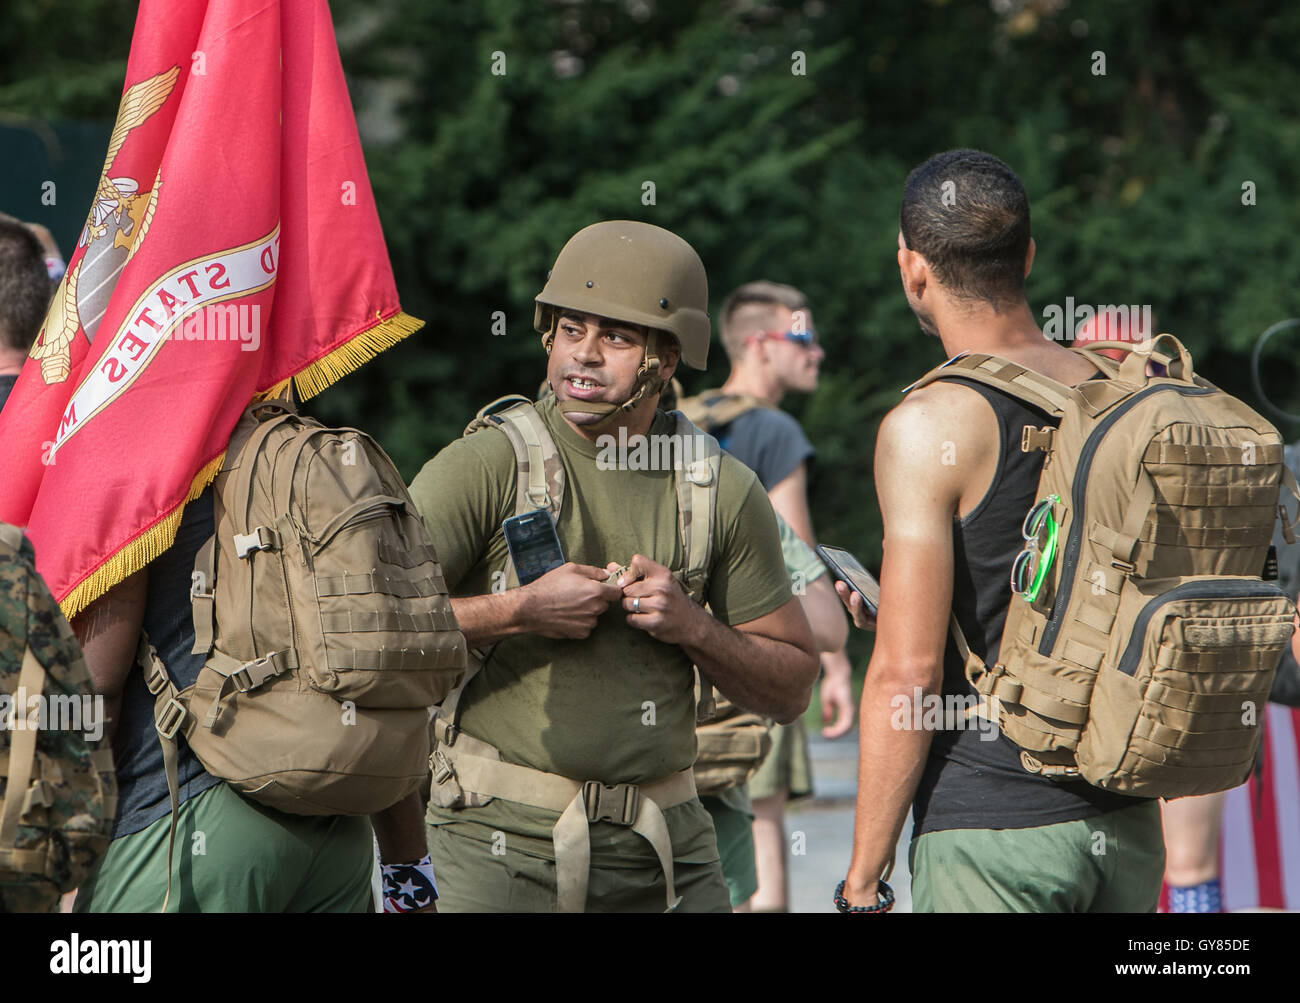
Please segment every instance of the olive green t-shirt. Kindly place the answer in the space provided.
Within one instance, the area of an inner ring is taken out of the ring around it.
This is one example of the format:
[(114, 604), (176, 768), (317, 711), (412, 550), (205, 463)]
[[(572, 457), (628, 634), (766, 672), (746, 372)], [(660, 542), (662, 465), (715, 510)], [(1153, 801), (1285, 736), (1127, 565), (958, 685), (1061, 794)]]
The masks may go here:
[[(606, 784), (655, 782), (691, 766), (696, 756), (693, 661), (681, 650), (627, 625), (627, 613), (614, 602), (585, 640), (552, 640), (528, 633), (499, 641), (461, 699), (461, 729), (497, 748), (504, 760), (578, 780), (598, 780)], [(565, 497), (556, 528), (566, 560), (602, 568), (610, 562), (625, 564), (638, 552), (678, 572), (684, 571), (673, 470), (601, 469), (598, 446), (578, 434), (559, 414), (553, 396), (536, 405), (556, 443), (566, 475)], [(486, 428), (443, 449), (416, 477), (409, 491), (429, 530), (449, 589), (454, 597), (487, 594), (509, 565), (501, 522), (514, 514), (516, 459), (506, 435)], [(779, 609), (791, 596), (772, 508), (754, 473), (724, 453), (719, 476), (707, 597), (713, 615), (730, 626), (751, 621)], [(460, 834), (491, 843), (495, 832), (505, 833), (507, 848), (552, 859), (551, 830), (559, 814), (496, 799), (482, 807), (455, 810), (429, 806), (428, 822), (453, 825)], [(711, 820), (697, 800), (665, 810), (676, 860), (704, 863), (717, 858)], [(602, 822), (591, 825), (592, 861), (602, 866), (648, 866), (656, 861), (650, 845), (629, 829)], [(672, 433), (672, 421), (657, 412), (650, 435)]]

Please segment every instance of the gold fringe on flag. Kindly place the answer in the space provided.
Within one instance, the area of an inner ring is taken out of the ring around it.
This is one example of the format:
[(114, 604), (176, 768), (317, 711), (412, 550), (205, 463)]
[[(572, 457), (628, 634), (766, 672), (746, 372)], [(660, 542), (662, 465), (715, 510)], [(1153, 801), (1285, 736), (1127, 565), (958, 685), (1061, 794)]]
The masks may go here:
[[(195, 475), (185, 501), (115, 553), (81, 582), (59, 602), (65, 617), (71, 619), (114, 586), (145, 567), (169, 548), (173, 543), (187, 503), (196, 499), (218, 474), (225, 456), (224, 451)], [(257, 395), (256, 399), (280, 398), (292, 380), (301, 401), (317, 395), (333, 383), (424, 326), (424, 321), (400, 311), (364, 330), (296, 374)]]
[[(424, 321), (400, 311), (360, 332), (346, 342), (306, 367), (291, 378), (300, 400), (306, 400), (318, 394), (343, 377), (387, 349), (398, 343), (424, 326)], [(267, 391), (264, 397), (281, 396), (289, 381), (286, 380)]]
[(110, 589), (145, 567), (169, 548), (173, 543), (187, 503), (196, 499), (217, 476), (225, 457), (224, 451), (200, 469), (193, 479), (185, 500), (173, 510), (119, 550), (75, 587), (59, 604), (64, 616), (70, 620)]

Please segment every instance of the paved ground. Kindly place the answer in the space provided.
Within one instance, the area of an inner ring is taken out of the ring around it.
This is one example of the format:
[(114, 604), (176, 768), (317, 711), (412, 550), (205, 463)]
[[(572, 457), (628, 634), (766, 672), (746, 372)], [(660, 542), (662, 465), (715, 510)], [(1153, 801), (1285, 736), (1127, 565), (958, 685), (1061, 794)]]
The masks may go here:
[[(794, 851), (801, 841), (806, 852), (790, 856), (790, 906), (792, 912), (834, 912), (832, 897), (835, 886), (845, 876), (851, 848), (857, 765), (856, 726), (851, 733), (835, 741), (823, 740), (818, 729), (809, 728), (815, 796), (795, 803), (787, 808), (786, 829)], [(896, 911), (911, 911), (910, 874), (907, 867), (907, 846), (912, 826), (909, 816), (897, 848), (895, 866), (890, 882), (896, 896)]]

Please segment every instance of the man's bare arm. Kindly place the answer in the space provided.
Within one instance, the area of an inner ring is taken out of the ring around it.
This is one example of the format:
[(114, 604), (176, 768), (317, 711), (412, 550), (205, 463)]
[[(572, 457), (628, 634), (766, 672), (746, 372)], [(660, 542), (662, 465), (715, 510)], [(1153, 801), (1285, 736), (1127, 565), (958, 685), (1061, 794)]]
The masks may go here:
[(792, 472), (779, 482), (767, 494), (774, 510), (794, 531), (797, 536), (811, 548), (816, 545), (807, 496), (807, 486), (806, 463), (802, 461)]
[(120, 712), (121, 698), (127, 677), (134, 664), (147, 601), (148, 571), (144, 569), (122, 581), (92, 603), (70, 622), (82, 648), (96, 691), (104, 696), (105, 716), (103, 741), (111, 746)]
[(898, 708), (906, 708), (903, 720), (910, 721), (918, 687), (922, 694), (940, 693), (953, 587), (953, 521), (972, 480), (987, 475), (989, 444), (997, 461), (996, 419), (986, 401), (966, 388), (935, 384), (911, 395), (882, 424), (875, 453), (875, 479), (885, 534), (877, 634), (860, 704), (860, 762), (853, 848), (844, 894), (852, 905), (874, 904), (876, 883), (891, 862), (934, 737), (927, 731), (894, 728)]
[(805, 595), (801, 597), (801, 602), (810, 627), (817, 652), (839, 652), (847, 641), (848, 623), (839, 599), (834, 590), (830, 576), (825, 575), (807, 584)]

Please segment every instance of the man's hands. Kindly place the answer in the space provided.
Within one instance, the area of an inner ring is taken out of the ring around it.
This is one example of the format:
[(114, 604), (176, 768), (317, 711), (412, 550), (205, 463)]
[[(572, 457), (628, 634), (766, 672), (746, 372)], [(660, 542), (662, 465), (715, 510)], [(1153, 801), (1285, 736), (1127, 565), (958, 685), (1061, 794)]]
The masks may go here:
[(851, 663), (842, 649), (838, 652), (823, 654), (821, 661), (824, 673), (820, 685), (821, 718), (823, 724), (822, 735), (828, 739), (836, 739), (850, 731), (855, 723), (855, 707), (852, 696)]
[[(670, 644), (686, 644), (695, 636), (699, 616), (706, 616), (701, 607), (690, 599), (667, 567), (637, 553), (616, 581), (614, 587), (621, 585), (622, 607), (628, 613), (627, 624), (644, 631), (657, 640)], [(620, 565), (611, 563), (606, 570), (607, 574), (620, 570)]]
[(606, 611), (611, 603), (621, 598), (624, 592), (615, 584), (607, 583), (610, 570), (569, 562), (551, 571), (520, 590), (528, 593), (528, 631), (553, 639), (586, 639), (594, 629), (598, 617)]
[(859, 629), (875, 631), (876, 627), (876, 615), (868, 609), (860, 594), (852, 590), (845, 582), (837, 580), (834, 584), (835, 589), (843, 604), (850, 614), (854, 624)]

